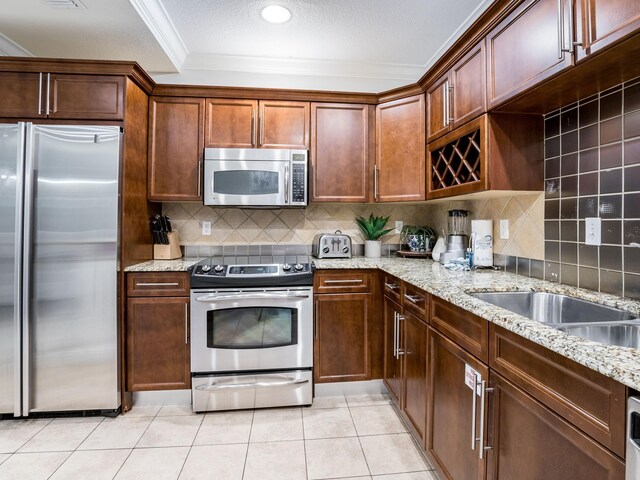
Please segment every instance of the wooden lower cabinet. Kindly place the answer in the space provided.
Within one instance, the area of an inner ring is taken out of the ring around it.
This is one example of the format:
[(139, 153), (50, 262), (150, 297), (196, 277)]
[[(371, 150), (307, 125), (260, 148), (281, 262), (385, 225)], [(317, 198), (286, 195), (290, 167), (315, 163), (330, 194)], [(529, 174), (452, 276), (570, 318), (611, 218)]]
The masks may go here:
[[(465, 371), (467, 365), (474, 369), (484, 380), (488, 379), (488, 367), (457, 345), (431, 328), (429, 334), (429, 369), (428, 426), (426, 444), (426, 449), (437, 463), (445, 478), (453, 480), (481, 480), (486, 478), (486, 455), (481, 461), (478, 448), (481, 442), (475, 441), (480, 435), (480, 427), (483, 414), (479, 395), (474, 399), (475, 392), (465, 384)], [(522, 432), (523, 438), (518, 443), (518, 448), (530, 448), (527, 444), (527, 432)], [(475, 428), (471, 423), (475, 417)]]
[[(492, 446), (488, 456), (488, 478), (496, 480), (565, 480), (569, 479), (582, 480), (622, 480), (624, 476), (624, 463), (614, 455), (505, 379), (492, 371), (490, 378), (490, 386), (493, 390), (489, 395), (489, 433), (488, 444)], [(453, 478), (479, 478), (477, 477), (458, 477)], [(452, 426), (451, 431), (456, 429)]]
[(189, 302), (189, 297), (141, 297), (127, 299), (127, 383), (129, 391), (185, 389), (190, 389)]
[(403, 332), (402, 355), (404, 362), (404, 372), (403, 404), (402, 411), (411, 424), (422, 444), (424, 444), (426, 425), (427, 383), (427, 343), (428, 329), (427, 324), (412, 314), (405, 311), (401, 323)]
[(402, 392), (402, 362), (400, 358), (396, 353), (396, 349), (399, 342), (398, 340), (400, 333), (398, 327), (397, 316), (402, 311), (402, 307), (385, 295), (384, 300), (383, 325), (384, 348), (383, 373), (383, 380), (389, 392), (397, 404), (401, 406)]
[(315, 314), (314, 379), (316, 383), (331, 382), (371, 380), (370, 324), (369, 319), (371, 315), (371, 293), (336, 293), (315, 295)]

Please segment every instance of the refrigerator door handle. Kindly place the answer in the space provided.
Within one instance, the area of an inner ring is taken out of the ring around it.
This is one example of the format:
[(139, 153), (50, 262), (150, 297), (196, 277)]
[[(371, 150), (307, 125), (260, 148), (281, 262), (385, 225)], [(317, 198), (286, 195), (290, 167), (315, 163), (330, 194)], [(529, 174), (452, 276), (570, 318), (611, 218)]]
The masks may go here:
[(23, 245), (23, 210), (22, 193), (24, 185), (24, 176), (21, 170), (25, 156), (27, 125), (25, 122), (18, 122), (18, 146), (16, 154), (16, 205), (15, 226), (16, 238), (14, 246), (14, 278), (15, 283), (13, 304), (14, 306), (14, 398), (13, 402), (14, 408), (14, 416), (19, 418), (22, 414), (22, 338), (21, 334), (22, 328), (21, 306), (22, 300), (21, 294), (22, 276), (22, 263), (18, 260), (21, 258)]
[(35, 173), (34, 158), (35, 160), (33, 123), (25, 123), (25, 159), (24, 184), (23, 229), (23, 255), (22, 302), (22, 416), (28, 415), (30, 408), (30, 394), (29, 390), (30, 380), (30, 307), (32, 246), (32, 225), (31, 220), (33, 213), (33, 192)]

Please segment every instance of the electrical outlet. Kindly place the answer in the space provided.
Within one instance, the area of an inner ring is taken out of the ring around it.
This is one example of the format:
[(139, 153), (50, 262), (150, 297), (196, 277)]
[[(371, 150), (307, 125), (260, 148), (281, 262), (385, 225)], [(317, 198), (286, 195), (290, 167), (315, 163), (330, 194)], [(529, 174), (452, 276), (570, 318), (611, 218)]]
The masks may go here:
[(210, 221), (203, 221), (202, 224), (202, 235), (206, 236), (210, 236), (211, 234), (211, 225), (212, 225)]
[(601, 218), (591, 218), (585, 218), (585, 244), (590, 245), (601, 245)]
[(404, 223), (403, 221), (395, 221), (395, 234), (400, 234), (402, 230)]
[(501, 219), (500, 222), (500, 239), (509, 239), (509, 220), (507, 219)]

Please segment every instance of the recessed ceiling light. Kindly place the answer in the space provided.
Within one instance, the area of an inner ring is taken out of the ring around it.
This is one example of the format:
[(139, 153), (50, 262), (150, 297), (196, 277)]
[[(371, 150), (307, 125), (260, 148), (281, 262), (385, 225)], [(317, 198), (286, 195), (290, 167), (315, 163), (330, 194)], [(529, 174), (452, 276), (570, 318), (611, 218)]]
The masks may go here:
[(272, 5), (264, 8), (261, 13), (262, 17), (268, 22), (278, 24), (287, 22), (291, 17), (291, 12), (286, 8), (282, 6), (276, 5)]

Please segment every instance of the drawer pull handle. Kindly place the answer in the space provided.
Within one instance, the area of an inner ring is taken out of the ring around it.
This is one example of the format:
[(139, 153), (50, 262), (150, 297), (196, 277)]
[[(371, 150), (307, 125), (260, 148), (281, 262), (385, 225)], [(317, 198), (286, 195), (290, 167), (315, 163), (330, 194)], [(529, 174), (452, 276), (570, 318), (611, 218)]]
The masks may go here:
[(417, 304), (423, 300), (423, 297), (415, 295), (405, 294), (405, 298), (409, 300), (411, 302), (415, 304)]
[(196, 390), (208, 391), (219, 390), (230, 390), (252, 388), (266, 388), (299, 386), (309, 383), (309, 380), (303, 379), (288, 378), (283, 381), (277, 382), (253, 382), (237, 384), (219, 384), (213, 383), (206, 385), (200, 385), (195, 387)]
[(364, 281), (361, 279), (347, 279), (345, 280), (325, 280), (324, 283), (329, 284), (335, 284), (354, 283), (361, 283)]
[(136, 283), (136, 287), (154, 287), (173, 286), (178, 287), (180, 283), (176, 282), (143, 282), (139, 283)]
[(399, 285), (398, 284), (386, 283), (385, 282), (385, 287), (390, 289), (393, 290), (399, 289)]

